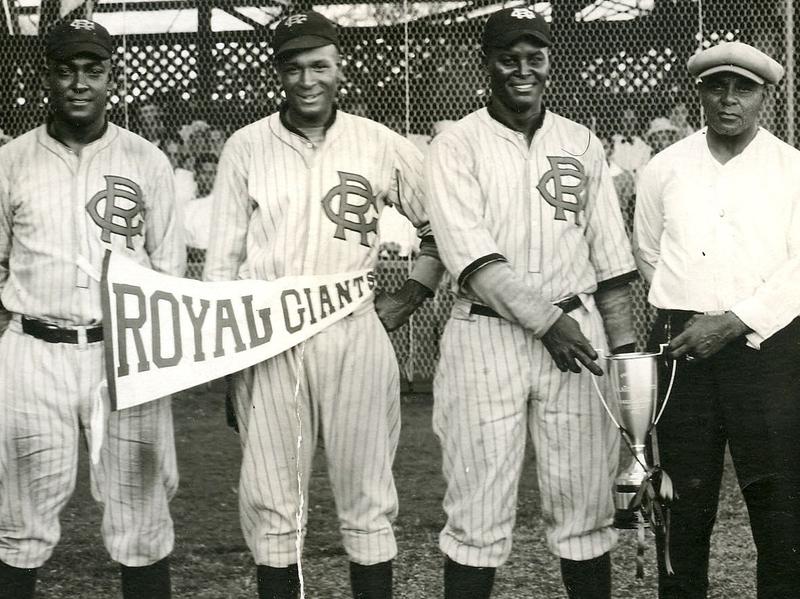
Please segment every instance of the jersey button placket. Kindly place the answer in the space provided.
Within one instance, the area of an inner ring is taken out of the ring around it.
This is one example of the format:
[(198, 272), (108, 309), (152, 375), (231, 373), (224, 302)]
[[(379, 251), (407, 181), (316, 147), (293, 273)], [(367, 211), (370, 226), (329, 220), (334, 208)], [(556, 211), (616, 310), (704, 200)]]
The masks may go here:
[(76, 287), (83, 289), (88, 289), (90, 285), (89, 275), (78, 266), (78, 258), (81, 256), (90, 261), (91, 256), (89, 239), (92, 232), (89, 227), (88, 216), (85, 207), (88, 197), (88, 166), (91, 162), (91, 157), (86, 155), (88, 151), (85, 147), (80, 156), (71, 151), (67, 158), (72, 160), (72, 199), (75, 212), (75, 224), (72, 228), (75, 238)]
[(303, 249), (302, 274), (313, 273), (317, 272), (317, 256), (321, 242), (320, 227), (321, 199), (319, 195), (322, 175), (320, 167), (321, 159), (319, 148), (315, 148), (314, 143), (308, 142), (304, 148), (304, 158), (306, 166), (306, 187), (307, 193), (304, 208), (309, 216), (306, 220), (308, 229), (302, 237), (305, 239)]
[(542, 204), (540, 195), (535, 182), (537, 173), (537, 153), (534, 149), (532, 144), (530, 148), (525, 148), (525, 189), (528, 196), (527, 207), (529, 211), (528, 252), (528, 271), (532, 273), (541, 273), (542, 247)]

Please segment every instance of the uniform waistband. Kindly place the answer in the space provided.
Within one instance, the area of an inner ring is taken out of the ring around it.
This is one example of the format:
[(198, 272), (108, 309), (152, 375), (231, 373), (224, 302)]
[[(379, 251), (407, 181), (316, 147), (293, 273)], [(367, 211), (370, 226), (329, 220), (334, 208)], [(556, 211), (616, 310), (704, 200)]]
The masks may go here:
[[(553, 304), (557, 307), (561, 308), (564, 313), (569, 313), (582, 306), (582, 302), (579, 296), (572, 296)], [(501, 315), (491, 308), (480, 304), (476, 304), (472, 303), (468, 312), (472, 315), (479, 315), (497, 318), (502, 318)]]
[(63, 327), (35, 318), (23, 315), (15, 315), (15, 319), (20, 322), (23, 333), (49, 343), (65, 343), (74, 344), (95, 343), (103, 340), (103, 326), (89, 326)]

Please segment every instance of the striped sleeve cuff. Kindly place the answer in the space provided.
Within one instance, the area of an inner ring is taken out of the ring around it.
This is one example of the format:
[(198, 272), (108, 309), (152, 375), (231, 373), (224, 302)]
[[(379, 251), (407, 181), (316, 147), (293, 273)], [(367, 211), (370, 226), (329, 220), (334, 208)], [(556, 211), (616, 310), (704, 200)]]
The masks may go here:
[(463, 269), (458, 278), (458, 282), (459, 286), (463, 286), (468, 278), (477, 271), (488, 264), (495, 262), (507, 262), (506, 257), (499, 253), (493, 253), (481, 257), (475, 260)]

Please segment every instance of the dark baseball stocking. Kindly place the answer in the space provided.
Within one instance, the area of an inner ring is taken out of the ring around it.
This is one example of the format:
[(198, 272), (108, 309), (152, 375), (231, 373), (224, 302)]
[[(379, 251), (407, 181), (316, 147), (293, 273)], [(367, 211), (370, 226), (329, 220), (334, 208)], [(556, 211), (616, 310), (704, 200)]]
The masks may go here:
[(171, 587), (169, 561), (167, 557), (151, 565), (140, 567), (132, 567), (121, 565), (122, 594), (124, 599), (169, 599), (171, 595)]
[(391, 599), (392, 595), (392, 561), (386, 561), (376, 564), (366, 566), (350, 562), (350, 579), (354, 599)]
[(13, 567), (0, 561), (0, 599), (33, 599), (37, 574), (37, 569), (19, 568)]
[(259, 599), (298, 599), (300, 590), (299, 573), (297, 564), (293, 564), (287, 567), (278, 568), (262, 565), (257, 565), (257, 579), (258, 595)]
[(491, 595), (496, 569), (489, 567), (475, 567), (463, 565), (446, 558), (444, 571), (445, 599), (488, 599)]
[(598, 557), (589, 560), (579, 561), (561, 559), (561, 574), (569, 599), (611, 599), (611, 564), (609, 552)]

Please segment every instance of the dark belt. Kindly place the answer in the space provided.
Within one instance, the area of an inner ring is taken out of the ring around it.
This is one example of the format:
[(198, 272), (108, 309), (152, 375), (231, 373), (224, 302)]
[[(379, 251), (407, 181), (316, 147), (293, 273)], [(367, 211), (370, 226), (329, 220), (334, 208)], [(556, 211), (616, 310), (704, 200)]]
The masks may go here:
[[(553, 305), (562, 309), (564, 313), (568, 313), (582, 306), (582, 302), (578, 296), (572, 296)], [(472, 304), (470, 307), (470, 314), (479, 315), (497, 318), (502, 318), (501, 315), (491, 308), (478, 304)]]
[[(79, 333), (77, 329), (62, 328), (52, 324), (33, 318), (22, 316), (21, 321), (23, 332), (36, 338), (49, 343), (62, 343), (79, 344)], [(93, 343), (102, 341), (103, 337), (103, 330), (101, 326), (85, 329), (87, 343)]]

